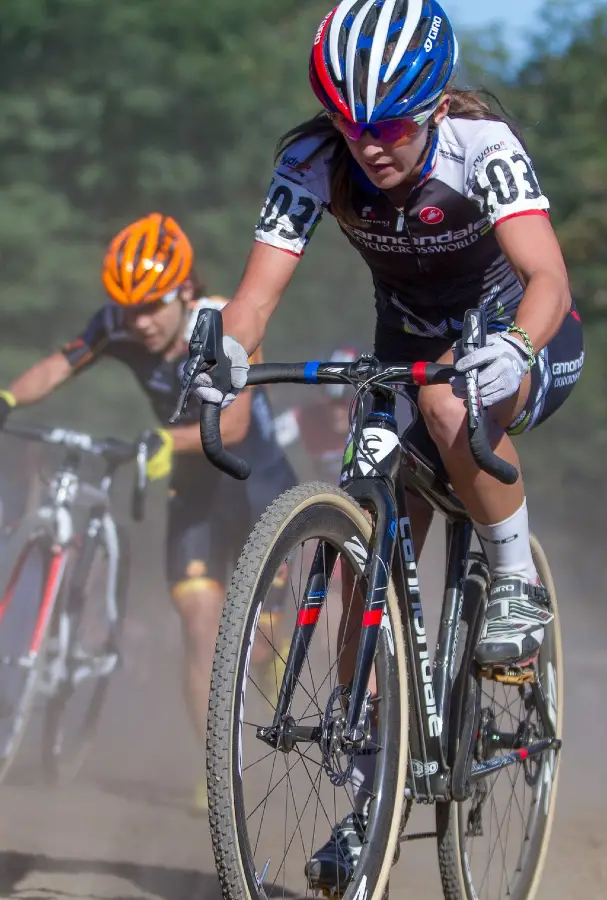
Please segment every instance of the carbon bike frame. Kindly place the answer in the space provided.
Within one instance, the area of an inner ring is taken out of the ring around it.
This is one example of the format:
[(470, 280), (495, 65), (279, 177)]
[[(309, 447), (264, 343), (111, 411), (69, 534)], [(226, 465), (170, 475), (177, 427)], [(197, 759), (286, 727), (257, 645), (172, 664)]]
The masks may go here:
[[(406, 492), (401, 463), (407, 464), (397, 437), (393, 450), (382, 459), (374, 461), (372, 474), (355, 476), (344, 487), (374, 518), (371, 560), (366, 564), (367, 590), (356, 662), (349, 700), (346, 739), (354, 747), (364, 744), (364, 725), (367, 714), (367, 689), (373, 665), (384, 612), (388, 579), (391, 574), (401, 607), (407, 652), (411, 701), (409, 783), (412, 796), (418, 800), (447, 799), (450, 785), (448, 757), (448, 740), (455, 657), (472, 528), (458, 501), (418, 458), (419, 469), (409, 469), (407, 481), (426, 495), (449, 519), (446, 583), (436, 655), (432, 664), (425, 630), (416, 560), (407, 507)], [(316, 550), (298, 617), (272, 727), (277, 734), (289, 708), (327, 592), (338, 551), (322, 541)], [(379, 423), (396, 436), (395, 397), (379, 388), (372, 388), (372, 405), (360, 429), (360, 440)]]
[[(384, 617), (388, 579), (392, 578), (401, 611), (401, 622), (393, 622), (391, 627), (404, 627), (410, 699), (408, 795), (417, 802), (462, 799), (470, 794), (475, 781), (503, 767), (558, 746), (540, 683), (533, 684), (534, 699), (544, 724), (544, 738), (524, 748), (516, 750), (516, 734), (501, 736), (511, 753), (474, 765), (471, 752), (481, 701), (474, 681), (471, 689), (465, 669), (457, 686), (455, 667), (473, 527), (457, 497), (409, 445), (403, 452), (396, 431), (394, 395), (374, 386), (371, 407), (360, 429), (358, 458), (373, 461), (369, 475), (356, 474), (344, 486), (347, 492), (374, 516), (370, 561), (359, 559), (367, 586), (357, 657), (350, 692), (344, 741), (354, 751), (365, 746), (368, 687)], [(425, 628), (416, 557), (407, 506), (406, 480), (408, 488), (414, 488), (445, 516), (447, 523), (447, 548), (444, 595), (435, 655), (432, 659)], [(261, 729), (259, 736), (278, 747), (291, 703), (326, 596), (339, 551), (322, 540), (317, 547), (302, 601), (271, 729)], [(365, 433), (376, 432), (378, 423), (395, 436), (392, 452), (382, 458), (365, 454)], [(485, 606), (481, 603), (467, 614), (466, 648), (476, 646)], [(287, 741), (315, 740), (314, 730), (289, 724)], [(468, 740), (460, 739), (467, 730)], [(463, 660), (472, 658), (464, 652)]]

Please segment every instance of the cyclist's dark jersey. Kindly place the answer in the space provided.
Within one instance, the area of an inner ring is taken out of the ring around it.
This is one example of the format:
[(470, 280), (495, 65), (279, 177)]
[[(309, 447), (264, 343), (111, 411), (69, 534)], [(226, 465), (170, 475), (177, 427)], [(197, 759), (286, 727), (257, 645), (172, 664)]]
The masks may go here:
[[(74, 371), (81, 371), (103, 356), (113, 358), (128, 366), (148, 397), (158, 419), (164, 427), (168, 425), (178, 397), (183, 369), (188, 357), (188, 352), (170, 361), (164, 360), (162, 354), (154, 354), (133, 339), (125, 327), (122, 307), (108, 304), (98, 311), (80, 336), (61, 349)], [(267, 394), (263, 387), (254, 387), (253, 392), (250, 427), (244, 441), (229, 448), (251, 464), (254, 476), (261, 475), (286, 462), (286, 458), (275, 437), (273, 417)], [(217, 480), (222, 475), (201, 453), (176, 454), (171, 486), (179, 492), (188, 492), (195, 488), (199, 494), (209, 482)], [(197, 302), (189, 319), (185, 335), (188, 340), (196, 320), (199, 309), (205, 307), (221, 308), (225, 303), (205, 298)], [(191, 402), (183, 420), (184, 425), (198, 422), (199, 408), (197, 403)]]
[[(355, 227), (338, 220), (339, 227), (370, 267), (374, 283), (378, 319), (381, 324), (419, 336), (457, 338), (465, 309), (485, 303), (491, 321), (511, 322), (522, 295), (521, 284), (500, 249), (492, 228), (510, 217), (532, 214), (548, 215), (549, 203), (539, 187), (532, 164), (521, 144), (506, 124), (489, 120), (444, 119), (437, 130), (426, 171), (401, 211), (383, 193), (374, 187), (352, 157), (353, 206), (361, 225)], [(301, 256), (325, 209), (330, 212), (330, 149), (305, 162), (318, 143), (317, 137), (297, 141), (287, 149), (275, 173), (256, 231), (256, 240)]]

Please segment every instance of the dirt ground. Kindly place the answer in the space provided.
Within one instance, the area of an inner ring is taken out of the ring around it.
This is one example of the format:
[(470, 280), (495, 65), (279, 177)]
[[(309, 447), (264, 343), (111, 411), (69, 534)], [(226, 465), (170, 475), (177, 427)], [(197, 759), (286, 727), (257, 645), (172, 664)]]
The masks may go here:
[[(129, 900), (218, 900), (219, 890), (214, 871), (206, 818), (193, 815), (190, 809), (191, 790), (204, 764), (191, 736), (181, 701), (178, 681), (179, 627), (164, 598), (164, 579), (158, 563), (148, 565), (136, 558), (138, 572), (145, 571), (132, 592), (126, 666), (115, 678), (96, 744), (80, 783), (60, 792), (42, 787), (37, 771), (35, 727), (31, 730), (24, 756), (11, 783), (0, 788), (0, 898), (18, 900)], [(604, 560), (598, 565), (590, 549), (585, 559), (549, 528), (539, 529), (556, 572), (564, 634), (566, 675), (565, 738), (556, 824), (539, 900), (581, 897), (592, 900), (607, 896), (607, 793), (602, 752), (607, 743), (604, 688), (607, 678), (605, 585)], [(391, 900), (441, 898), (434, 842), (427, 841), (406, 845), (392, 879)], [(428, 549), (421, 577), (428, 605), (437, 586), (427, 562), (440, 551), (436, 539)], [(410, 828), (424, 830), (431, 825), (428, 810), (413, 813)]]

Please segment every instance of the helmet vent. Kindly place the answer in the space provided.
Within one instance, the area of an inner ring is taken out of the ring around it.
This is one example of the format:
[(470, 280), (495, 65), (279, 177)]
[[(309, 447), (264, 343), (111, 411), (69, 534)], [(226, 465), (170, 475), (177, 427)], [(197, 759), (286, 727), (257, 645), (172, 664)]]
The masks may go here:
[(423, 87), (424, 83), (429, 75), (431, 74), (434, 69), (434, 62), (430, 59), (424, 66), (413, 82), (407, 88), (406, 95), (414, 94)]
[(429, 19), (423, 18), (419, 23), (408, 46), (408, 51), (414, 51), (419, 49), (423, 42), (423, 35), (426, 33)]

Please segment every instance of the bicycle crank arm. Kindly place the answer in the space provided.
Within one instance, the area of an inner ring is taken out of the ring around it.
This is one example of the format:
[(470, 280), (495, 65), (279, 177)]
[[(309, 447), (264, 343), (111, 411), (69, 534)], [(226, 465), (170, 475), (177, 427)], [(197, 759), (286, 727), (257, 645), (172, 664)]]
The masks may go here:
[(562, 745), (562, 740), (555, 738), (547, 738), (529, 745), (528, 747), (513, 751), (503, 756), (472, 765), (469, 781), (472, 784), (502, 768), (518, 763), (522, 762), (529, 758), (542, 753), (553, 750), (560, 750)]

